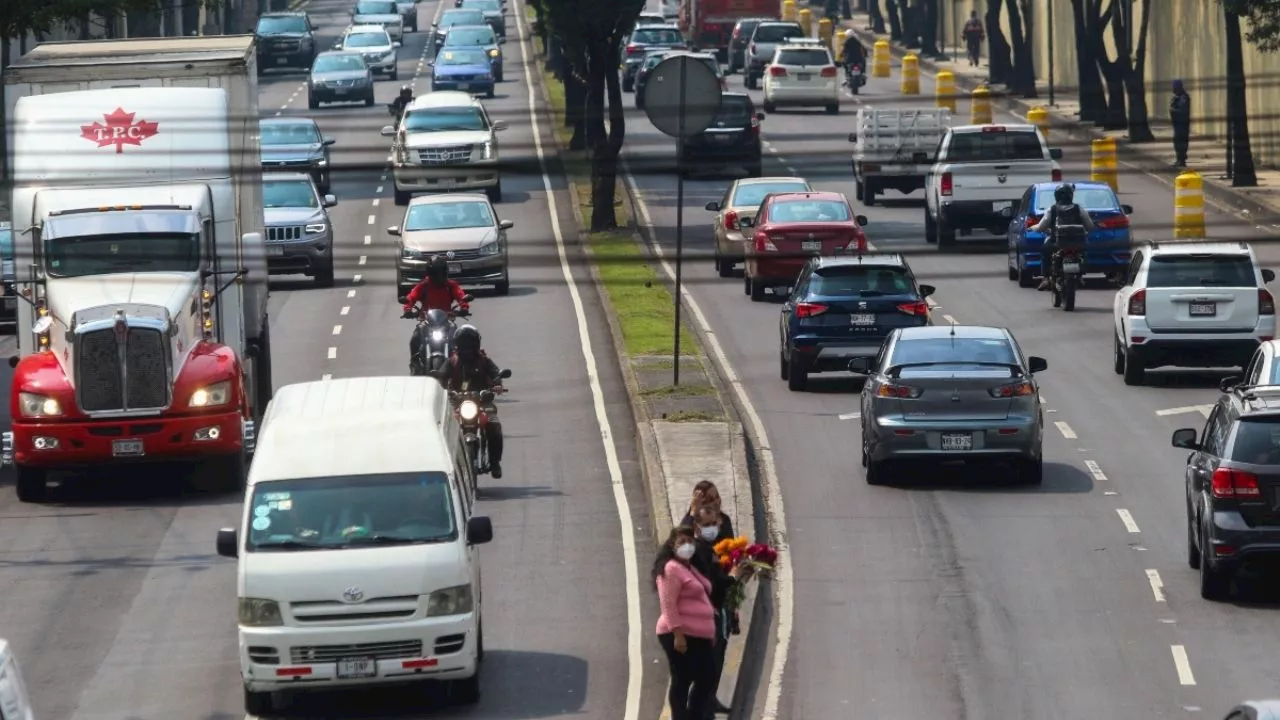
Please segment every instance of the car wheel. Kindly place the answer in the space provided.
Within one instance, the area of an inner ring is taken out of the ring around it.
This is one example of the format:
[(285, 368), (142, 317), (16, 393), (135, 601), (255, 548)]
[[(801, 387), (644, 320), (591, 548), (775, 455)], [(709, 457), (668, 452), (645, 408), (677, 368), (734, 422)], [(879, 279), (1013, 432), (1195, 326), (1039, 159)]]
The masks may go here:
[(487, 90), (485, 95), (486, 99), (493, 99), (495, 96), (495, 88), (491, 85)]
[(19, 501), (23, 503), (36, 503), (41, 502), (47, 497), (48, 489), (47, 472), (43, 469), (19, 465), (15, 465), (16, 481), (16, 491)]
[(875, 486), (886, 484), (890, 479), (891, 466), (889, 465), (889, 461), (880, 461), (868, 460), (866, 467), (865, 474), (866, 484)]
[(1024, 461), (1016, 468), (1018, 481), (1024, 484), (1037, 486), (1042, 484), (1043, 476), (1043, 458)]
[(314, 277), (316, 286), (322, 288), (330, 288), (334, 286), (334, 267), (331, 261), (329, 265), (320, 267), (316, 272)]
[(407, 191), (402, 191), (398, 189), (394, 189), (394, 203), (398, 206), (407, 206), (411, 198), (411, 193)]
[(332, 188), (330, 171), (325, 170), (320, 176), (318, 184), (321, 192), (326, 194), (330, 192)]
[(504, 76), (505, 78), (504, 72), (500, 71), (495, 76), (496, 82), (504, 82)]
[(274, 704), (271, 692), (256, 692), (244, 689), (244, 708), (247, 715), (254, 716), (262, 716), (271, 714), (274, 710)]
[(1123, 376), (1125, 384), (1129, 386), (1138, 386), (1142, 384), (1145, 378), (1145, 368), (1141, 359), (1133, 350), (1126, 348), (1124, 352), (1124, 369)]
[(622, 83), (622, 92), (633, 92), (634, 88), (634, 81), (624, 76)]
[(1017, 282), (1018, 277), (1018, 271), (1015, 259), (1013, 261), (1009, 263), (1007, 270), (1008, 280)]
[(469, 705), (478, 703), (481, 695), (480, 680), (480, 675), (477, 667), (476, 674), (469, 678), (451, 681), (450, 692), (451, 699), (456, 703)]
[(717, 258), (717, 271), (720, 278), (731, 278), (735, 264), (733, 261), (722, 258)]
[(308, 107), (313, 110), (320, 108), (320, 103), (313, 95), (308, 95)]
[(1189, 567), (1194, 570), (1199, 570), (1202, 560), (1200, 550), (1197, 544), (1195, 536), (1195, 526), (1194, 515), (1188, 501), (1186, 527), (1187, 525), (1187, 558)]
[(751, 295), (751, 281), (749, 275), (744, 267), (743, 281), (744, 279), (743, 287), (745, 295)]
[(855, 198), (861, 203), (864, 199), (865, 186), (862, 181), (855, 178)]
[[(1200, 590), (1202, 598), (1208, 600), (1221, 600), (1227, 595), (1231, 578), (1228, 573), (1218, 568), (1214, 568), (1210, 559), (1202, 555), (1200, 565)], [(1207, 529), (1202, 531), (1200, 547), (1203, 549), (1211, 547), (1209, 541)]]
[(788, 374), (787, 378), (789, 390), (795, 392), (803, 391), (807, 389), (808, 373), (808, 367), (802, 358), (793, 358), (788, 364)]
[(758, 159), (752, 164), (747, 166), (746, 171), (749, 178), (757, 178), (762, 176), (762, 162)]
[(789, 380), (790, 374), (789, 364), (786, 358), (785, 353), (781, 348), (779, 352), (780, 372), (780, 379), (785, 380)]
[(1018, 273), (1018, 283), (1020, 288), (1029, 289), (1037, 286), (1034, 273), (1031, 269), (1024, 267), (1019, 267)]
[(496, 294), (502, 296), (508, 295), (510, 291), (510, 285), (509, 276), (504, 276), (503, 279), (495, 283), (494, 289)]
[(836, 103), (828, 104), (825, 109), (828, 114), (839, 114), (839, 102)]
[(388, 75), (389, 79), (393, 81), (398, 81), (398, 68), (393, 68)]
[(772, 113), (776, 112), (776, 105), (772, 102), (766, 99), (763, 104), (764, 111), (767, 113)]
[(371, 90), (370, 93), (365, 97), (364, 101), (365, 107), (372, 107), (375, 103), (375, 98), (374, 94)]
[(491, 202), (496, 203), (501, 202), (502, 198), (502, 191), (501, 180), (497, 184), (490, 188), (487, 188), (485, 192)]
[(1118, 336), (1113, 338), (1114, 347), (1113, 354), (1113, 368), (1115, 373), (1119, 375), (1124, 375), (1126, 365), (1126, 361), (1124, 352)]
[(748, 281), (749, 293), (752, 302), (763, 302), (765, 295), (765, 285), (753, 278)]

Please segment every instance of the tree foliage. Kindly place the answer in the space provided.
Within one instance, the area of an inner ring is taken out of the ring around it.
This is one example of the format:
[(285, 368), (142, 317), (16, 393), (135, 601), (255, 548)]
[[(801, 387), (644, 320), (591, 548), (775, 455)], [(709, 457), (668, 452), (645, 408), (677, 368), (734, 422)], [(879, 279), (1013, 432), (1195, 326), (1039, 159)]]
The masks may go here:
[[(160, 0), (0, 0), (0, 38), (20, 37), (30, 33), (46, 33), (59, 26), (68, 26), (82, 22), (90, 16), (115, 17), (123, 13), (136, 13), (155, 12), (163, 9)], [(222, 6), (223, 0), (186, 0), (187, 4), (211, 9)]]
[[(1248, 24), (1248, 32), (1243, 36), (1261, 52), (1275, 52), (1280, 50), (1280, 0), (1221, 0), (1225, 12), (1236, 17), (1246, 20)], [(1228, 26), (1232, 23), (1228, 20)]]

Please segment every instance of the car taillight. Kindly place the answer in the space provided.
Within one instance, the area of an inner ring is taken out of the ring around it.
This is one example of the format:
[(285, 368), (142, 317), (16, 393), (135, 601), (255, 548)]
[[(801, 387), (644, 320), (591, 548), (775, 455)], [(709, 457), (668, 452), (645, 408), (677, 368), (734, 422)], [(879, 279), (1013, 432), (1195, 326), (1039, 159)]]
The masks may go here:
[(1214, 498), (1249, 500), (1261, 498), (1257, 477), (1251, 473), (1221, 468), (1214, 471), (1211, 480), (1211, 491)]
[(1051, 175), (1051, 181), (1056, 182), (1061, 182), (1063, 177), (1061, 169), (1053, 169)]
[(1131, 316), (1145, 316), (1146, 307), (1145, 304), (1145, 290), (1140, 289), (1134, 292), (1130, 297), (1128, 304), (1127, 314)]
[(1123, 215), (1104, 219), (1096, 223), (1097, 227), (1101, 229), (1122, 229), (1129, 228), (1130, 225), (1128, 217)]
[(865, 236), (861, 233), (855, 233), (852, 238), (848, 243), (845, 249), (850, 252), (867, 252), (867, 242)]
[(771, 76), (776, 77), (784, 77), (788, 74), (785, 68), (776, 66), (772, 66), (769, 70)]
[(726, 229), (734, 230), (738, 229), (738, 213), (735, 211), (727, 211), (724, 216), (724, 225)]
[(797, 304), (795, 307), (796, 316), (799, 318), (812, 318), (825, 312), (829, 309), (828, 305), (816, 303), (806, 303), (802, 302)]
[(1259, 288), (1258, 293), (1259, 315), (1275, 315), (1275, 305), (1273, 297), (1268, 290)]
[(923, 317), (927, 317), (929, 313), (929, 307), (927, 301), (919, 301), (915, 302), (901, 304), (896, 307), (898, 311), (908, 315)]
[(643, 45), (634, 44), (629, 44), (626, 48), (626, 54), (629, 56), (633, 56), (639, 54), (643, 51)]
[(757, 137), (760, 135), (761, 127), (759, 120), (753, 116), (750, 121), (750, 129), (753, 136)]
[(1041, 220), (1041, 216), (1027, 216), (1025, 223), (1025, 228), (1029, 229), (1035, 226)]
[(765, 233), (758, 233), (755, 237), (755, 246), (757, 252), (776, 252), (777, 248), (771, 241)]
[(944, 196), (949, 196), (953, 194), (953, 176), (951, 172), (947, 172), (942, 174), (940, 185), (940, 194)]
[(741, 27), (734, 27), (732, 34), (732, 38), (736, 39), (740, 37), (741, 31)]
[(880, 397), (895, 398), (917, 398), (921, 396), (923, 392), (921, 388), (895, 384), (885, 384), (878, 387), (877, 394)]
[(828, 67), (821, 70), (820, 76), (826, 78), (832, 78), (837, 76), (837, 70), (833, 65), (832, 67)]
[(988, 389), (988, 393), (994, 398), (1010, 398), (1034, 395), (1035, 391), (1034, 386), (1028, 381), (1019, 381), (1019, 382)]

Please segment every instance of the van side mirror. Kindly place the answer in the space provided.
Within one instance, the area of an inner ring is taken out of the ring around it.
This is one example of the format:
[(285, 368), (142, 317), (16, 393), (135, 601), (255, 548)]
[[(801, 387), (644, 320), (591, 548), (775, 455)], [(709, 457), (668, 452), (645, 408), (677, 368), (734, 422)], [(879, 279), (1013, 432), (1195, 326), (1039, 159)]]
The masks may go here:
[(1171, 441), (1172, 447), (1196, 451), (1200, 449), (1200, 445), (1197, 441), (1197, 431), (1193, 428), (1184, 428), (1173, 431)]
[(1263, 278), (1264, 282), (1269, 283), (1275, 280), (1275, 272), (1270, 269), (1262, 269), (1261, 273)]
[(1048, 369), (1048, 364), (1046, 359), (1036, 356), (1032, 356), (1028, 358), (1029, 369), (1032, 374), (1045, 371)]
[(402, 235), (400, 226), (390, 226), (386, 228), (386, 232), (390, 235), (394, 236), (398, 236)]
[(855, 220), (858, 225), (864, 227), (868, 224), (869, 220), (865, 215), (856, 215)]
[(381, 136), (386, 137), (394, 137), (396, 132), (395, 126), (383, 126), (380, 131)]
[(1133, 206), (1125, 204), (1121, 206), (1122, 212), (1126, 215), (1132, 215), (1134, 211)]
[(1230, 376), (1220, 380), (1219, 385), (1220, 392), (1229, 393), (1240, 384), (1242, 378), (1238, 376)]
[(1063, 157), (1063, 153), (1062, 149), (1058, 148), (1049, 148), (1049, 155), (1050, 159), (1055, 160), (1061, 160)]
[(918, 286), (919, 295), (923, 298), (926, 298), (934, 295), (936, 291), (936, 287), (928, 284), (922, 284)]
[(512, 371), (509, 369), (503, 369), (499, 374), (499, 379), (506, 379), (512, 377)]
[(322, 145), (327, 146), (333, 146), (336, 142), (336, 138), (327, 136), (322, 139)]
[(704, 207), (707, 211), (714, 212), (720, 211), (721, 207), (719, 202), (713, 201), (707, 203)]
[(510, 220), (500, 220), (499, 225), (500, 229), (506, 230), (514, 228), (514, 222)]
[(232, 558), (238, 557), (238, 538), (236, 529), (232, 528), (222, 528), (217, 531), (216, 540), (216, 550), (218, 555), (223, 557)]
[(331, 194), (326, 194), (323, 199), (323, 207), (328, 208), (335, 207), (338, 203), (337, 197)]
[(493, 530), (490, 518), (483, 516), (474, 516), (467, 521), (466, 538), (468, 545), (479, 545), (491, 542), (493, 538)]
[(853, 357), (848, 364), (848, 369), (852, 372), (862, 374), (870, 374), (872, 370), (872, 359), (868, 357)]

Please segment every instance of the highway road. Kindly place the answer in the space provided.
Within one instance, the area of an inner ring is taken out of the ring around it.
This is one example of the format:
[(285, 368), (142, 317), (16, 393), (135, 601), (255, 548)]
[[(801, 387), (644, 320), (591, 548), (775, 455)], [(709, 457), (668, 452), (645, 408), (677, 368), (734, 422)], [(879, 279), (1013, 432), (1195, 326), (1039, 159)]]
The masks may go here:
[[(1028, 353), (1048, 358), (1049, 368), (1040, 378), (1046, 408), (1045, 477), (1042, 488), (1010, 488), (991, 473), (925, 473), (898, 487), (869, 487), (859, 463), (858, 384), (850, 375), (815, 376), (807, 393), (791, 393), (778, 375), (778, 302), (751, 303), (738, 279), (718, 279), (712, 269), (711, 215), (702, 206), (721, 197), (730, 179), (705, 177), (685, 184), (685, 249), (697, 258), (684, 264), (684, 281), (762, 421), (781, 485), (794, 583), (781, 591), (794, 600), (789, 652), (781, 673), (778, 717), (797, 720), (838, 717), (893, 720), (910, 717), (1054, 719), (1097, 717), (1183, 717), (1193, 713), (1223, 714), (1242, 698), (1275, 695), (1274, 650), (1280, 638), (1275, 590), (1247, 583), (1235, 602), (1211, 603), (1199, 598), (1197, 574), (1187, 567), (1183, 479), (1184, 453), (1168, 445), (1173, 428), (1204, 426), (1198, 406), (1214, 401), (1222, 372), (1155, 371), (1148, 387), (1128, 388), (1112, 370), (1111, 290), (1099, 287), (1081, 294), (1074, 314), (1051, 309), (1049, 297), (1006, 280), (1003, 244), (977, 243), (945, 256), (923, 241), (923, 194), (890, 194), (874, 207), (857, 209), (869, 217), (868, 237), (876, 247), (906, 252), (921, 282), (937, 285), (935, 320), (1009, 327)], [(763, 123), (766, 175), (805, 175), (820, 189), (854, 195), (847, 138), (857, 106), (932, 107), (933, 78), (925, 76), (919, 98), (902, 98), (895, 80), (872, 79), (859, 98), (845, 96), (840, 116), (802, 110), (771, 114)], [(670, 173), (674, 145), (634, 109), (629, 117), (626, 151), (656, 238), (668, 256), (674, 253), (676, 180)], [(1172, 189), (1162, 181), (1124, 169), (1120, 181), (1123, 202), (1135, 206), (1135, 234), (1146, 239), (1167, 235), (1172, 219)], [(1211, 209), (1207, 223), (1217, 237), (1259, 240), (1266, 234), (1252, 223)], [(1088, 148), (1066, 146), (1066, 178), (1088, 178)], [(1257, 244), (1263, 262), (1280, 266), (1280, 249)], [(741, 75), (730, 78), (731, 90), (742, 92)], [(967, 123), (969, 107), (962, 102), (957, 117)], [(1026, 121), (997, 113), (997, 122)]]
[[(500, 408), (508, 440), (502, 480), (482, 479), (480, 513), (493, 517), (496, 540), (481, 551), (486, 602), (483, 698), (477, 707), (450, 709), (424, 688), (305, 697), (289, 710), (289, 717), (360, 718), (474, 717), (488, 720), (574, 717), (622, 718), (629, 703), (645, 717), (657, 717), (666, 677), (652, 633), (656, 605), (648, 576), (652, 538), (633, 445), (634, 432), (599, 302), (573, 242), (572, 216), (559, 178), (553, 215), (535, 151), (525, 52), (509, 17), (513, 41), (506, 45), (506, 80), (486, 106), (512, 127), (501, 136), (503, 156), (526, 170), (506, 173), (500, 217), (513, 220), (510, 297), (475, 296), (474, 318), (493, 357), (515, 372)], [(19, 505), (9, 487), (0, 488), (0, 633), (15, 644), (41, 720), (221, 720), (244, 717), (236, 645), (234, 563), (214, 556), (214, 531), (239, 521), (240, 497), (213, 497), (183, 490), (178, 470), (94, 477), (47, 505)], [(271, 315), (277, 385), (330, 378), (406, 373), (410, 323), (401, 320), (393, 282), (395, 246), (383, 228), (401, 223), (386, 168), (389, 142), (378, 131), (389, 120), (384, 105), (412, 77), (420, 94), (430, 89), (423, 66), (425, 33), (409, 34), (401, 51), (400, 82), (379, 81), (376, 107), (330, 106), (308, 113), (302, 73), (270, 74), (260, 82), (262, 115), (312, 115), (327, 135), (336, 136), (333, 222), (337, 230), (338, 283), (333, 289), (314, 289), (306, 278), (282, 277), (272, 283)], [(327, 47), (347, 24), (351, 0), (316, 0), (308, 7)], [(628, 585), (624, 550), (639, 547), (638, 583)], [(438, 13), (436, 2), (422, 2), (418, 10), (424, 30)], [(538, 119), (546, 153), (552, 153), (546, 117)], [(558, 232), (569, 241), (564, 267), (557, 253)]]

